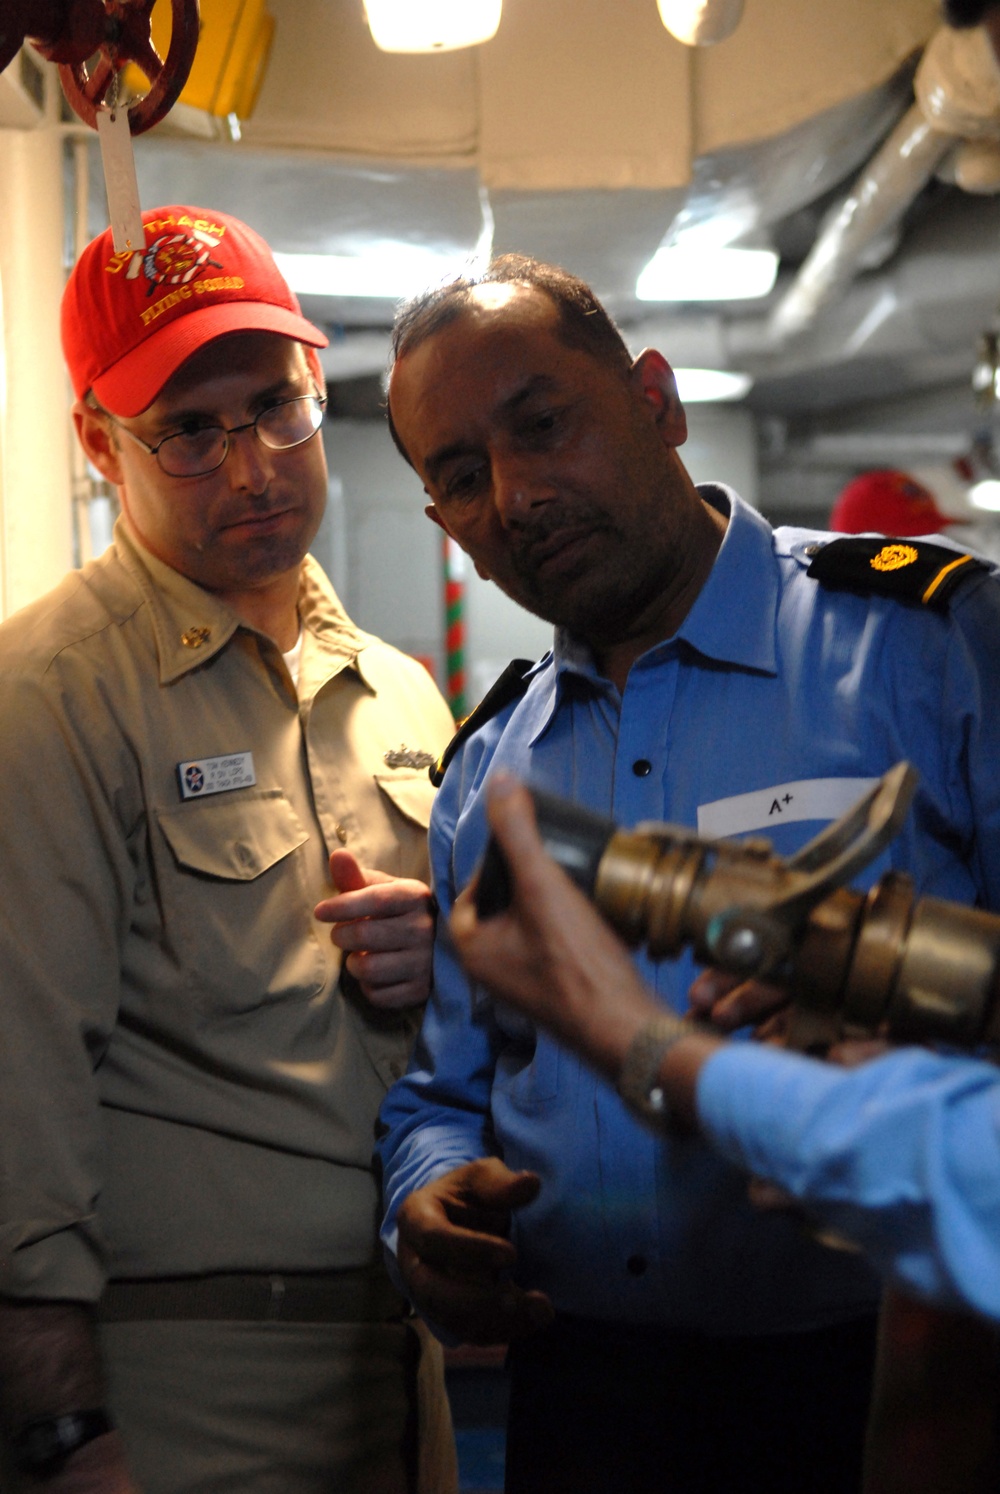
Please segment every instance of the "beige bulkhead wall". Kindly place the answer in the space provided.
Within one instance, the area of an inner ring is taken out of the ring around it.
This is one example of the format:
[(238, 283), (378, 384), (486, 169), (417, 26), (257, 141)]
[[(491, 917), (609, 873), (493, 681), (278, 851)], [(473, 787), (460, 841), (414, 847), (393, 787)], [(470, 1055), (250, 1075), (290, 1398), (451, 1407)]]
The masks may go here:
[(64, 280), (64, 223), (62, 145), (60, 130), (43, 125), (30, 130), (0, 128), (0, 296), (2, 300), (2, 337), (0, 341), (0, 616), (7, 616), (53, 586), (73, 563), (71, 444), (68, 420), (69, 393), (59, 340), (59, 306)]

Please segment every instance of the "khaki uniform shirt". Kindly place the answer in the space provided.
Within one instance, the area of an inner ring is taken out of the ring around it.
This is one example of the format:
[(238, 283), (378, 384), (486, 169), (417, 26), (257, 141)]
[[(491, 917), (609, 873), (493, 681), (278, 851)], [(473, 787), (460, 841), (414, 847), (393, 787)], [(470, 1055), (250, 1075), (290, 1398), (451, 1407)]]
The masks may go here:
[[(244, 625), (217, 599), (147, 554), (120, 522), (111, 549), (0, 629), (0, 1292), (35, 1298), (96, 1299), (106, 1278), (244, 1270), (313, 1270), (363, 1265), (376, 1258), (378, 1191), (371, 1165), (375, 1113), (387, 1086), (403, 1068), (414, 1018), (375, 1012), (339, 973), (339, 954), (311, 909), (329, 891), (328, 852), (343, 845), (364, 865), (404, 876), (426, 877), (425, 833), (432, 795), (425, 767), (406, 765), (413, 753), (438, 754), (451, 732), (450, 714), (423, 667), (352, 625), (315, 561), (304, 564), (300, 600), (304, 645), (297, 693), (275, 644)], [(183, 798), (179, 765), (196, 764)]]

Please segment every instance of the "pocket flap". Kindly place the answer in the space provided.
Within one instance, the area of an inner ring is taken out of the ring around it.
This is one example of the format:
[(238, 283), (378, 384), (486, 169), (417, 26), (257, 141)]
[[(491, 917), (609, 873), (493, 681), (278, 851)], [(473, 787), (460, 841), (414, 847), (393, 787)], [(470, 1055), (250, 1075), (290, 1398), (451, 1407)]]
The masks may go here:
[(179, 865), (204, 874), (230, 880), (251, 881), (305, 843), (310, 837), (281, 790), (244, 792), (236, 799), (219, 798), (186, 803), (171, 809), (156, 809), (156, 818)]
[(405, 817), (425, 830), (428, 826), (435, 793), (426, 769), (404, 772), (378, 773), (374, 775), (379, 787)]

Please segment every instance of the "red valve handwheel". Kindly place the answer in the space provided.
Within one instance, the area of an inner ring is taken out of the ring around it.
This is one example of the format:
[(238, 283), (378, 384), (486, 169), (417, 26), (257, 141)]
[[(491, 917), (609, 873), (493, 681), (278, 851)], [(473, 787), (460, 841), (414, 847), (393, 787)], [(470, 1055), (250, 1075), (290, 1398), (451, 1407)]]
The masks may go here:
[(96, 114), (107, 93), (114, 72), (130, 61), (135, 63), (150, 81), (149, 92), (128, 107), (129, 127), (133, 136), (146, 131), (162, 119), (176, 101), (187, 80), (194, 58), (199, 36), (199, 0), (171, 0), (172, 24), (170, 43), (165, 60), (159, 57), (150, 38), (150, 13), (155, 0), (102, 0), (95, 0), (105, 13), (103, 41), (87, 62), (64, 62), (59, 69), (63, 90), (72, 108), (88, 124), (96, 127)]
[(132, 60), (151, 82), (148, 93), (128, 108), (131, 134), (143, 133), (164, 117), (178, 97), (190, 73), (199, 37), (199, 0), (171, 0), (172, 22), (171, 37), (166, 59), (161, 59), (150, 41), (150, 15), (154, 0), (0, 0), (0, 73), (5, 69), (27, 37), (45, 58), (58, 63), (63, 90), (76, 113), (92, 128), (96, 125), (96, 110), (103, 102), (114, 73)]

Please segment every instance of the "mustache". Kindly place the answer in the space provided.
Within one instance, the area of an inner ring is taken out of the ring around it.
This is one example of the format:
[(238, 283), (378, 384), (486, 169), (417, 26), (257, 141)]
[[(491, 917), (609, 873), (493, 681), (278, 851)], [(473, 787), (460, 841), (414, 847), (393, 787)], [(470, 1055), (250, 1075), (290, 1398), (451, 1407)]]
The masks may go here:
[(523, 574), (533, 575), (551, 549), (553, 540), (558, 542), (561, 537), (568, 539), (584, 534), (600, 533), (615, 534), (618, 530), (609, 515), (595, 503), (575, 502), (571, 508), (548, 506), (535, 517), (524, 522), (514, 533), (512, 557), (515, 568)]

